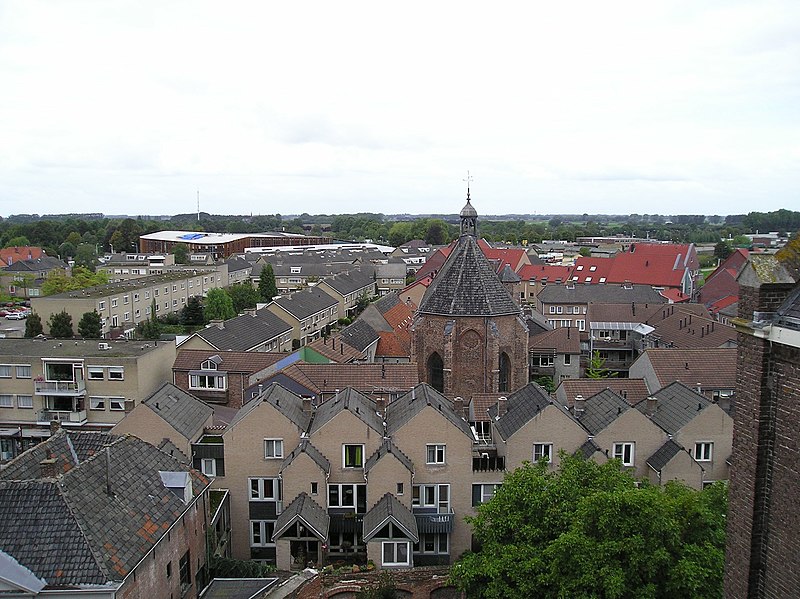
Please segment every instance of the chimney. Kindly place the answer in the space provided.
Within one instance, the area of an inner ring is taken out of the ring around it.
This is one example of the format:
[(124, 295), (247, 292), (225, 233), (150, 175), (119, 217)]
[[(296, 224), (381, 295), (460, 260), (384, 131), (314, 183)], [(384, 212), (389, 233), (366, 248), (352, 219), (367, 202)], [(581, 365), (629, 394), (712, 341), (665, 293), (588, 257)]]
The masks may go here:
[(455, 412), (458, 416), (465, 416), (465, 405), (464, 401), (462, 397), (458, 396), (453, 399), (453, 408)]
[(700, 382), (699, 381), (696, 385), (696, 391), (698, 394), (702, 394), (702, 383)]
[(381, 418), (385, 418), (386, 411), (387, 401), (385, 397), (379, 397), (375, 399), (376, 403), (376, 410), (381, 417)]
[(313, 408), (312, 403), (312, 399), (309, 397), (303, 397), (302, 400), (302, 408), (304, 413), (309, 414), (312, 412)]
[(255, 308), (247, 308), (244, 310), (244, 314), (254, 317), (257, 315), (257, 309)]
[(585, 399), (581, 394), (575, 396), (574, 400), (573, 411), (576, 418), (580, 418), (585, 412)]
[(51, 420), (49, 425), (50, 433), (51, 436), (55, 435), (61, 428), (61, 422), (57, 420)]
[(214, 319), (210, 321), (210, 326), (215, 326), (220, 329), (224, 329), (224, 320), (220, 319)]
[(689, 363), (687, 362), (685, 362), (685, 369), (688, 370), (689, 368)]
[(56, 468), (57, 460), (54, 458), (47, 458), (40, 461), (40, 474), (42, 478), (55, 478), (57, 473)]
[(631, 306), (632, 310), (632, 315), (635, 316), (635, 302), (632, 302)]
[(507, 397), (502, 396), (498, 398), (497, 407), (498, 405), (498, 414), (497, 412), (498, 417), (504, 416), (507, 412)]
[(648, 396), (646, 402), (646, 410), (648, 415), (651, 416), (655, 414), (658, 408), (658, 401), (657, 397), (653, 396)]

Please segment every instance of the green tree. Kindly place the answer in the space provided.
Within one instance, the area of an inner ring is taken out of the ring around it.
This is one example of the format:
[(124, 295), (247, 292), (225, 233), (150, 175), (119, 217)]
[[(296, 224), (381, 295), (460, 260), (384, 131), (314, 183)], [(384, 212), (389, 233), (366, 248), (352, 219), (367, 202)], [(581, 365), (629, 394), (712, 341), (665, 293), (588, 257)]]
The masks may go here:
[(254, 308), (261, 298), (259, 291), (249, 282), (244, 283), (237, 283), (227, 288), (226, 290), (232, 300), (234, 312), (238, 314), (242, 313), (245, 309)]
[(151, 302), (150, 311), (150, 315), (148, 319), (139, 323), (136, 328), (136, 334), (138, 338), (145, 339), (159, 339), (161, 332), (161, 326), (156, 316), (156, 303), (154, 298)]
[(258, 291), (263, 301), (270, 302), (274, 297), (278, 295), (274, 272), (271, 264), (265, 264), (261, 270), (258, 287)]
[(30, 314), (26, 320), (24, 337), (28, 338), (32, 338), (37, 336), (43, 334), (43, 327), (40, 315), (34, 312), (35, 313)]
[(86, 339), (100, 339), (102, 336), (102, 328), (100, 314), (94, 309), (93, 311), (84, 313), (81, 318), (78, 324), (78, 332), (80, 336)]
[(76, 246), (69, 242), (63, 242), (58, 248), (58, 253), (59, 257), (63, 260), (74, 257), (76, 250)]
[(203, 308), (199, 296), (193, 296), (188, 299), (186, 306), (184, 306), (181, 312), (181, 323), (188, 326), (197, 326), (205, 324)]
[(4, 245), (4, 247), (10, 247), (31, 246), (30, 242), (28, 238), (24, 236), (17, 236), (8, 240)]
[(61, 310), (63, 311), (51, 315), (49, 320), (50, 336), (57, 338), (72, 338), (74, 335), (72, 325), (72, 316), (65, 311), (67, 310)]
[(429, 221), (424, 239), (429, 245), (442, 245), (447, 243), (447, 226), (445, 222), (440, 219), (435, 219), (430, 221)]
[(722, 598), (727, 492), (722, 482), (697, 492), (676, 481), (661, 487), (643, 483), (638, 489), (633, 478), (614, 459), (602, 465), (579, 457), (562, 455), (559, 471), (551, 471), (546, 463), (527, 464), (508, 475), (492, 500), (480, 506), (476, 517), (467, 517), (481, 549), (466, 555), (452, 568), (452, 579), (470, 597), (488, 598), (515, 597), (559, 598), (564, 597), (650, 598), (683, 597)]
[(94, 272), (97, 262), (97, 255), (95, 246), (89, 244), (81, 243), (76, 247), (74, 257), (75, 266), (83, 267), (90, 271)]
[(101, 285), (108, 283), (108, 276), (104, 273), (95, 273), (84, 267), (77, 266), (72, 269), (72, 276), (68, 276), (63, 269), (55, 269), (49, 272), (41, 288), (42, 295), (49, 295)]
[(176, 264), (188, 264), (189, 261), (188, 256), (188, 250), (186, 245), (178, 243), (180, 244), (176, 244), (173, 250), (174, 258)]
[(612, 371), (605, 367), (606, 359), (601, 356), (599, 351), (595, 350), (589, 359), (589, 363), (586, 372), (586, 377), (595, 379), (612, 378), (617, 376), (619, 372)]
[(721, 260), (724, 260), (730, 256), (733, 251), (729, 243), (724, 240), (721, 240), (715, 245), (714, 250), (714, 255)]
[(216, 320), (226, 320), (234, 317), (236, 313), (233, 306), (233, 302), (230, 296), (225, 289), (220, 288), (216, 288), (208, 291), (205, 302), (204, 309), (205, 321)]

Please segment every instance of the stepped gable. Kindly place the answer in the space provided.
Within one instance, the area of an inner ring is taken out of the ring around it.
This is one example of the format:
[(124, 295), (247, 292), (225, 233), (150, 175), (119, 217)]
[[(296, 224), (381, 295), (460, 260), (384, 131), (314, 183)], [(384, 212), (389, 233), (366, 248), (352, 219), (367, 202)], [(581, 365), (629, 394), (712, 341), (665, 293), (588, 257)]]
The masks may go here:
[(521, 309), (509, 292), (503, 285), (473, 236), (466, 234), (460, 237), (447, 260), (429, 287), (420, 304), (418, 313), (451, 316), (476, 316), (480, 317), (521, 314)]

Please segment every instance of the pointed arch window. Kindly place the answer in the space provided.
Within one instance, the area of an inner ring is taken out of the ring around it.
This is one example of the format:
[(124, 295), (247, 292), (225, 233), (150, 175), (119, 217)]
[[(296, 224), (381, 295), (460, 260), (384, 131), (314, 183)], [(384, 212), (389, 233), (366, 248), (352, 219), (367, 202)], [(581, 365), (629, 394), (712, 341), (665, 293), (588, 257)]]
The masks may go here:
[(506, 352), (501, 352), (499, 359), (499, 371), (498, 392), (509, 392), (509, 385), (511, 369), (511, 362)]
[(444, 393), (444, 368), (442, 358), (438, 353), (434, 352), (429, 358), (427, 363), (428, 379), (429, 384), (435, 389), (441, 393)]

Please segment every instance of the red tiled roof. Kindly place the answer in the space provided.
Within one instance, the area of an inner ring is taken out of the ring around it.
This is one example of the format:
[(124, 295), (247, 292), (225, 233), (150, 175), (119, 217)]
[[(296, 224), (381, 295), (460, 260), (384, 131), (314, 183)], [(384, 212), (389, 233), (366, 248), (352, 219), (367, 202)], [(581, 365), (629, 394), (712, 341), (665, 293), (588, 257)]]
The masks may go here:
[(322, 338), (318, 339), (307, 345), (312, 349), (320, 354), (333, 361), (339, 363), (347, 363), (365, 359), (365, 355), (357, 349), (342, 341), (341, 335), (338, 334), (326, 339)]
[(330, 393), (350, 387), (368, 396), (376, 390), (390, 390), (407, 391), (420, 382), (416, 363), (402, 364), (314, 364), (296, 363), (282, 370), (281, 373), (316, 393)]
[(595, 379), (581, 378), (583, 379), (567, 379), (561, 382), (557, 391), (557, 397), (565, 397), (567, 406), (572, 407), (574, 403), (574, 398), (579, 395), (586, 399), (606, 389), (610, 390), (624, 398), (629, 404), (633, 405), (648, 397), (649, 393), (645, 380), (633, 378), (617, 379), (613, 378)]
[[(610, 258), (581, 257), (576, 260), (576, 265), (571, 277), (577, 283), (589, 282), (593, 284), (601, 282), (614, 283), (623, 283), (628, 282), (663, 287), (681, 287), (686, 268), (697, 269), (696, 253), (691, 245), (645, 243), (632, 245), (633, 251), (619, 253)], [(587, 281), (587, 276), (592, 278)], [(689, 255), (687, 266), (687, 254)], [(605, 277), (605, 281), (599, 280)]]
[(727, 307), (736, 303), (739, 299), (739, 295), (729, 295), (711, 304), (709, 307), (711, 314), (717, 314), (721, 310)]
[(736, 382), (736, 360), (737, 350), (733, 348), (718, 348), (716, 349), (692, 349), (677, 351), (673, 349), (649, 349), (636, 360), (649, 360), (661, 386), (665, 386), (675, 381), (679, 381), (694, 389), (698, 384), (705, 389), (734, 389)]
[(570, 280), (576, 283), (589, 283), (593, 284), (609, 282), (609, 274), (611, 269), (613, 258), (580, 257), (576, 259), (575, 265), (570, 274)]
[(687, 302), (691, 300), (690, 296), (675, 288), (669, 288), (660, 292), (661, 295), (668, 299), (672, 303), (678, 303)]
[(33, 259), (39, 259), (45, 254), (41, 247), (27, 246), (14, 246), (0, 249), (0, 260), (3, 266), (9, 266), (18, 261)]
[(376, 350), (376, 356), (385, 357), (410, 357), (411, 352), (410, 347), (410, 334), (407, 332), (379, 332), (380, 338)]
[(219, 356), (222, 360), (218, 368), (222, 371), (233, 372), (252, 373), (257, 372), (272, 365), (286, 357), (286, 353), (221, 351), (213, 350), (203, 350), (179, 349), (172, 370), (195, 370), (200, 369), (202, 362), (215, 355)]
[(488, 413), (489, 408), (497, 404), (499, 398), (508, 395), (507, 393), (475, 393), (471, 398), (468, 403), (470, 418), (475, 421), (490, 421), (491, 419)]
[(553, 283), (559, 280), (563, 283), (569, 280), (572, 268), (568, 266), (546, 265), (542, 265), (524, 264), (517, 272), (518, 276), (523, 280), (530, 281), (534, 279), (538, 281), (545, 279), (549, 282)]
[(562, 354), (580, 354), (580, 334), (577, 330), (572, 330), (568, 327), (561, 327), (556, 329), (544, 332), (530, 337), (529, 342), (529, 350), (552, 349), (557, 353)]
[(411, 326), (413, 320), (414, 312), (412, 308), (401, 301), (382, 315), (386, 321), (395, 331), (406, 330)]

